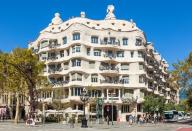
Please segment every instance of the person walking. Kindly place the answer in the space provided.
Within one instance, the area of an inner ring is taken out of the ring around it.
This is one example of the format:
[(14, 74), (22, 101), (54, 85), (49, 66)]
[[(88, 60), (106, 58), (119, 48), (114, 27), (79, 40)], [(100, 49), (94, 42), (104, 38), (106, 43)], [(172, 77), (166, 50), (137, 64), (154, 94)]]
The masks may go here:
[(74, 126), (75, 120), (72, 116), (69, 121), (70, 121), (70, 128), (74, 128)]
[(109, 117), (108, 116), (106, 117), (107, 123), (109, 126)]
[(133, 116), (131, 114), (129, 117), (129, 128), (133, 123)]

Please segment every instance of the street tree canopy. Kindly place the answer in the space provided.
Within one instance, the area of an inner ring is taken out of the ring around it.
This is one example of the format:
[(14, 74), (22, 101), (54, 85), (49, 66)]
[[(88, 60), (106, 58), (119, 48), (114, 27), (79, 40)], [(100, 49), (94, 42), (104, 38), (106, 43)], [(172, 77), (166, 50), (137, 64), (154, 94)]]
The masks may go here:
[(41, 74), (43, 70), (44, 66), (44, 63), (39, 61), (38, 56), (32, 53), (32, 51), (28, 49), (16, 48), (10, 53), (5, 53), (1, 52), (0, 55), (0, 83), (1, 83), (0, 87), (1, 91), (16, 93), (19, 95), (24, 95), (26, 99), (29, 103), (30, 111), (29, 113), (34, 112), (36, 108), (37, 104), (38, 94), (38, 88), (42, 87), (46, 87), (49, 85), (47, 81), (46, 77), (42, 76)]

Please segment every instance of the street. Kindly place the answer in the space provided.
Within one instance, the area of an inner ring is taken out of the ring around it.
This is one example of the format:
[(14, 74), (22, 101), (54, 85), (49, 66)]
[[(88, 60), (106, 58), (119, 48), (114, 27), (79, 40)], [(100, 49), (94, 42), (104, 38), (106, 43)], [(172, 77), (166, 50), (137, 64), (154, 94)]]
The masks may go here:
[[(101, 125), (93, 124), (91, 127), (90, 124), (88, 128), (81, 128), (80, 125), (81, 124), (75, 125), (75, 128), (70, 128), (70, 126), (56, 123), (41, 125), (31, 126), (27, 126), (23, 123), (16, 125), (12, 123), (9, 123), (3, 122), (1, 123), (0, 124), (0, 131), (21, 131), (27, 131), (25, 130), (32, 131), (57, 131), (70, 130), (68, 131), (82, 130), (97, 131), (95, 130), (106, 131), (115, 131), (119, 130), (124, 131), (192, 131), (192, 126), (188, 124), (169, 123), (161, 124), (150, 124), (138, 125), (134, 125), (130, 127), (126, 124), (128, 123), (118, 123), (120, 124), (115, 123), (115, 125), (111, 126), (110, 124), (109, 126), (105, 124)], [(187, 129), (181, 129), (183, 128), (185, 128)], [(188, 129), (186, 128), (190, 128), (191, 129)]]

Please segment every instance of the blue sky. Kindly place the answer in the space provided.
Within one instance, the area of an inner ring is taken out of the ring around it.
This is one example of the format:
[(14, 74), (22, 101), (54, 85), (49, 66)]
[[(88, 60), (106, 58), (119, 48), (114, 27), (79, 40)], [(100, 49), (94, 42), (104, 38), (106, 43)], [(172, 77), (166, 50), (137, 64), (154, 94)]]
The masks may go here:
[(59, 12), (64, 20), (66, 20), (73, 16), (79, 16), (80, 11), (85, 11), (88, 18), (95, 19), (103, 19), (106, 14), (106, 9), (108, 4), (114, 4), (115, 8), (115, 14), (118, 19), (124, 19), (128, 20), (132, 19), (136, 22), (137, 26), (145, 32), (148, 41), (153, 41), (155, 47), (169, 63), (170, 65), (175, 62), (179, 59), (184, 59), (189, 53), (192, 49), (192, 0), (1, 0), (0, 5), (0, 50), (8, 52), (12, 49), (16, 47), (27, 47), (27, 43), (36, 39), (40, 31), (46, 27), (50, 22), (53, 17), (55, 12)]

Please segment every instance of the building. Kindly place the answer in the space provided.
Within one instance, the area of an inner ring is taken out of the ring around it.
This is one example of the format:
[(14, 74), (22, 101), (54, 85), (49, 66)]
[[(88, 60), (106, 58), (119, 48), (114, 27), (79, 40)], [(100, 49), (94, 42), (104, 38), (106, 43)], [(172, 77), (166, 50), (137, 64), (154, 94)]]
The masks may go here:
[[(113, 103), (114, 120), (117, 120), (117, 116), (122, 121), (126, 121), (126, 116), (130, 114), (142, 114), (142, 103), (144, 100), (144, 96), (153, 93), (157, 95), (165, 97), (167, 102), (178, 102), (179, 98), (177, 89), (171, 88), (167, 82), (169, 75), (167, 70), (168, 64), (154, 48), (152, 43), (147, 41), (144, 32), (137, 27), (133, 20), (128, 21), (116, 19), (113, 5), (109, 5), (107, 9), (107, 14), (104, 20), (93, 20), (86, 18), (85, 13), (81, 12), (79, 17), (77, 17), (64, 21), (60, 18), (60, 14), (57, 12), (48, 27), (41, 31), (39, 36), (35, 41), (30, 43), (29, 46), (34, 52), (39, 55), (39, 60), (44, 61), (46, 65), (43, 73), (54, 86), (53, 87), (54, 91), (43, 92), (40, 99), (42, 99), (47, 102), (51, 102), (55, 99), (59, 99), (64, 103), (70, 103), (71, 105), (68, 110), (82, 110), (83, 106), (80, 97), (81, 91), (86, 88), (91, 98), (103, 98), (104, 102), (103, 111), (104, 116), (108, 115), (112, 108), (112, 101)], [(86, 114), (95, 113), (95, 102), (93, 101), (86, 104)]]

